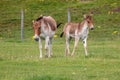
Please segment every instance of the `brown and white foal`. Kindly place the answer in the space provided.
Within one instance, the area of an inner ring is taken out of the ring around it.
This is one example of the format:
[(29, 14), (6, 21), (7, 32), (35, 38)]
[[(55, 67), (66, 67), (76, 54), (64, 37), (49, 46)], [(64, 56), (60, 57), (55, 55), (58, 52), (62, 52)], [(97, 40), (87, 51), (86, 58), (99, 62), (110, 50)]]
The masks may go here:
[(94, 29), (92, 18), (92, 14), (90, 15), (86, 16), (88, 15), (84, 15), (84, 20), (80, 23), (74, 23), (70, 22), (65, 24), (63, 31), (60, 36), (61, 37), (62, 37), (64, 33), (66, 37), (66, 49), (65, 52), (67, 56), (68, 54), (69, 56), (70, 52), (69, 48), (70, 38), (74, 37), (72, 38), (75, 38), (75, 42), (73, 50), (71, 56), (73, 56), (75, 52), (75, 50), (79, 41), (79, 39), (82, 39), (85, 51), (85, 55), (87, 56), (88, 55), (87, 48), (87, 39), (89, 31), (88, 27), (89, 28), (92, 30)]
[(33, 20), (34, 35), (34, 39), (35, 41), (39, 41), (40, 56), (41, 59), (42, 57), (42, 44), (41, 40), (42, 38), (45, 39), (45, 48), (47, 57), (51, 57), (52, 53), (52, 40), (54, 35), (57, 28), (57, 25), (55, 20), (50, 16), (42, 16), (40, 17), (35, 20)]

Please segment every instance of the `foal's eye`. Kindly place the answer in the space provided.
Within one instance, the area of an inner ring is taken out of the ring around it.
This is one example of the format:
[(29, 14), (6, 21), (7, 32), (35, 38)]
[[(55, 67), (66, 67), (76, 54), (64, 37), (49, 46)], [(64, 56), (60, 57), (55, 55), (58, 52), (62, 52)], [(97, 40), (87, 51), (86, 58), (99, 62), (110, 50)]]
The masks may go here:
[(90, 21), (87, 22), (90, 23)]

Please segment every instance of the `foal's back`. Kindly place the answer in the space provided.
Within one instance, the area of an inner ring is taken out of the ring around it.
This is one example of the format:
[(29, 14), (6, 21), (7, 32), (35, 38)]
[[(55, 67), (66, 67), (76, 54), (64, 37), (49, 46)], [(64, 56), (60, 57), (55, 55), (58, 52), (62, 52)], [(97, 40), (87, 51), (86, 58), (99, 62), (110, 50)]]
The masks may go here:
[(71, 34), (75, 34), (75, 31), (79, 29), (78, 28), (80, 25), (80, 23), (76, 23), (70, 22), (71, 23), (66, 23), (64, 27), (64, 29), (65, 35), (67, 33)]
[(57, 29), (57, 25), (55, 20), (53, 20), (55, 19), (50, 16), (45, 17), (47, 16), (44, 17), (44, 21), (48, 26), (48, 23), (51, 28), (53, 32), (54, 31)]

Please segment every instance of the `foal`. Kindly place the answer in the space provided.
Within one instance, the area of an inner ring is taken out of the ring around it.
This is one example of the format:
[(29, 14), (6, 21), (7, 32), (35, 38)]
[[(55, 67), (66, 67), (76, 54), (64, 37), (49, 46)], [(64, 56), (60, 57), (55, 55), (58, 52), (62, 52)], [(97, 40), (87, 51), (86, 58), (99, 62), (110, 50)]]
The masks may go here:
[(85, 55), (87, 56), (88, 55), (87, 48), (87, 41), (88, 33), (89, 33), (88, 29), (89, 27), (92, 31), (94, 28), (92, 18), (92, 14), (90, 15), (86, 16), (88, 15), (84, 15), (84, 20), (80, 23), (74, 23), (70, 22), (65, 24), (63, 31), (60, 36), (61, 37), (62, 37), (64, 33), (66, 37), (66, 51), (65, 49), (66, 56), (70, 54), (69, 46), (70, 40), (72, 37), (75, 38), (75, 42), (73, 50), (71, 56), (73, 56), (75, 52), (75, 50), (79, 41), (79, 39), (82, 39), (85, 51)]
[(41, 59), (42, 57), (42, 44), (41, 39), (44, 38), (45, 40), (45, 48), (47, 57), (51, 57), (52, 53), (52, 40), (54, 35), (57, 28), (60, 24), (57, 26), (56, 21), (50, 16), (42, 16), (40, 17), (35, 20), (33, 20), (33, 24), (34, 34), (34, 39), (35, 41), (39, 41), (40, 56)]

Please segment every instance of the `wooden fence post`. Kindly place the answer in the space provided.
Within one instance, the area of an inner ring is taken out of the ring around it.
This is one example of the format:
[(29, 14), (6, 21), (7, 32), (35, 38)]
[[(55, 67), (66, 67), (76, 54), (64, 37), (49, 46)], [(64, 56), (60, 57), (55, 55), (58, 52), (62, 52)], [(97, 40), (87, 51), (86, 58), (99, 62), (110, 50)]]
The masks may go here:
[(24, 41), (24, 11), (25, 10), (21, 9), (21, 40)]
[(68, 22), (72, 21), (71, 20), (70, 12), (70, 8), (68, 8)]

